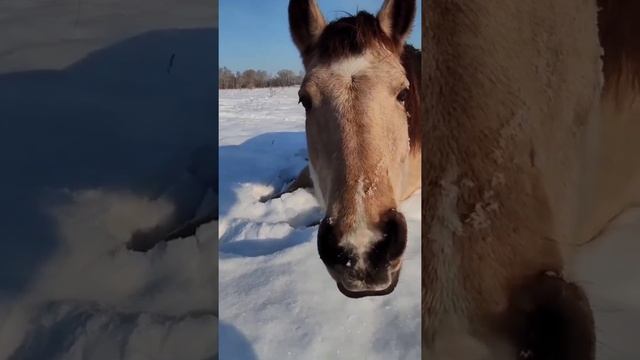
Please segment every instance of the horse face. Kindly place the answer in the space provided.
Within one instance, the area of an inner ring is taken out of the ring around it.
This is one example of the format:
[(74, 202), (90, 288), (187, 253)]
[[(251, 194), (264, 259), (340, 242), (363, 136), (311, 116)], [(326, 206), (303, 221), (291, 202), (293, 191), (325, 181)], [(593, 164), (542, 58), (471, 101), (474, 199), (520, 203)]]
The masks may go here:
[(289, 11), (292, 35), (302, 54), (306, 69), (306, 76), (299, 92), (300, 100), (306, 111), (306, 131), (310, 162), (309, 167), (316, 194), (327, 213), (318, 230), (318, 250), (321, 258), (343, 294), (352, 297), (386, 294), (394, 289), (401, 266), (401, 258), (406, 245), (406, 223), (403, 215), (396, 210), (402, 195), (410, 150), (408, 123), (407, 99), (411, 86), (406, 76), (401, 57), (401, 48), (415, 13), (415, 3), (411, 1), (387, 1), (377, 17), (364, 13), (326, 25), (315, 1), (294, 1), (290, 3)]
[(300, 92), (303, 102), (311, 102), (307, 106), (306, 132), (310, 158), (310, 169), (318, 195), (326, 210), (326, 217), (319, 228), (318, 247), (321, 258), (344, 293), (363, 291), (385, 291), (396, 281), (400, 267), (400, 258), (406, 244), (406, 226), (403, 215), (396, 211), (409, 151), (407, 116), (403, 101), (397, 97), (406, 91), (408, 83), (398, 60), (367, 55), (360, 58), (348, 59), (313, 69), (309, 74)]

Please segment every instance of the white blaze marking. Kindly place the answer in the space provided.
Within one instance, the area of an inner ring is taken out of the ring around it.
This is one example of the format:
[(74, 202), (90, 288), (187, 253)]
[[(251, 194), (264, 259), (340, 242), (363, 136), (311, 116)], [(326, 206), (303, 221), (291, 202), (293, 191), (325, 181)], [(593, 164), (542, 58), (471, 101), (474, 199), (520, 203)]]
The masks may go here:
[(330, 69), (334, 72), (338, 74), (346, 77), (350, 77), (356, 75), (361, 72), (365, 70), (370, 66), (370, 62), (366, 57), (362, 56), (352, 57), (331, 64)]
[[(358, 254), (360, 258), (368, 251), (372, 244), (372, 241), (381, 237), (378, 231), (370, 229), (366, 215), (364, 199), (366, 195), (364, 188), (364, 179), (360, 178), (358, 181), (355, 197), (355, 209), (356, 219), (351, 232), (347, 234), (341, 239), (341, 245), (352, 248)], [(356, 262), (356, 268), (365, 268), (365, 262), (363, 261)]]

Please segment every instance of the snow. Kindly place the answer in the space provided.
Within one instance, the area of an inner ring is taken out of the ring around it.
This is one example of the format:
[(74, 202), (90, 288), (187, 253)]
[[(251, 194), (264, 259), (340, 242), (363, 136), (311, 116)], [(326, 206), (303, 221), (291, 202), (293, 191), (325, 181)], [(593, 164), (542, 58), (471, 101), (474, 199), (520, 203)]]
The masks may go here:
[[(188, 5), (178, 0), (103, 0), (61, 1), (11, 0), (0, 3), (0, 146), (1, 181), (0, 206), (0, 359), (211, 359), (217, 355), (217, 221), (210, 221), (216, 210), (217, 127), (216, 104), (217, 39), (216, 6), (209, 1), (193, 0)], [(158, 241), (171, 230), (192, 220), (207, 221), (192, 235), (161, 244), (145, 254), (128, 250), (126, 244), (133, 234)]]
[(298, 103), (297, 87), (279, 89), (221, 90), (219, 103), (220, 123), (220, 223), (219, 267), (220, 357), (227, 359), (420, 359), (420, 192), (403, 204), (402, 209), (407, 218), (409, 238), (400, 282), (393, 293), (384, 297), (349, 299), (340, 293), (318, 256), (316, 245), (317, 224), (323, 216), (317, 201), (311, 193), (303, 189), (263, 203), (259, 201), (261, 197), (281, 188), (305, 166), (307, 153), (304, 132), (304, 111)]
[(596, 326), (597, 346), (597, 358), (604, 360), (632, 360), (638, 358), (638, 325), (640, 321), (640, 267), (638, 261), (640, 250), (640, 208), (631, 208), (615, 219), (599, 237), (578, 250), (578, 254), (569, 267), (568, 276), (582, 286), (587, 291), (594, 314)]

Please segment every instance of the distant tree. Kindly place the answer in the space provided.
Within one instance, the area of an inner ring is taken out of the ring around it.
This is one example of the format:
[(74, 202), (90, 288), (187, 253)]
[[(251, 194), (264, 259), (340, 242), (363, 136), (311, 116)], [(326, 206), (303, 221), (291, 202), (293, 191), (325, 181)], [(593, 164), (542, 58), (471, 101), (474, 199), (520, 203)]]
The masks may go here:
[(235, 88), (236, 84), (236, 78), (234, 73), (229, 69), (225, 67), (219, 69), (219, 87), (223, 89), (226, 89)]
[(235, 79), (236, 77), (236, 81), (233, 88), (236, 89), (241, 88), (242, 82), (241, 77), (242, 79), (242, 73), (238, 71), (236, 73)]
[(268, 87), (269, 83), (270, 76), (269, 75), (266, 71), (262, 70), (258, 70), (255, 75), (256, 79), (256, 87), (262, 88), (267, 87)]
[(298, 85), (302, 84), (303, 78), (304, 80), (305, 72), (302, 70), (300, 70), (296, 79), (296, 85)]
[(256, 80), (257, 74), (256, 70), (250, 69), (244, 71), (241, 75), (240, 80), (240, 87), (243, 88), (247, 88), (251, 89), (256, 87)]
[(294, 72), (290, 70), (281, 70), (277, 72), (277, 76), (276, 79), (278, 80), (279, 86), (291, 86), (295, 84), (296, 76)]
[(300, 71), (297, 75), (294, 71), (286, 69), (278, 71), (275, 76), (271, 76), (268, 72), (261, 70), (248, 69), (242, 72), (234, 72), (226, 67), (221, 67), (219, 70), (219, 89), (257, 88), (274, 87), (280, 87), (297, 85), (301, 84), (304, 77), (304, 72)]

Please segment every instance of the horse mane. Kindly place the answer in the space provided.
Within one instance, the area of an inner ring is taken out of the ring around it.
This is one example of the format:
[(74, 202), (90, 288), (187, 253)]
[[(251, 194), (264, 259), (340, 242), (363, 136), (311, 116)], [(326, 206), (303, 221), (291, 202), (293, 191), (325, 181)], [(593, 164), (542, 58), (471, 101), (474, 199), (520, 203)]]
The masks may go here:
[(368, 49), (382, 46), (401, 57), (401, 61), (410, 84), (410, 93), (405, 105), (409, 116), (408, 122), (411, 151), (421, 151), (422, 131), (420, 104), (421, 80), (421, 52), (410, 45), (399, 44), (384, 32), (376, 16), (364, 11), (360, 11), (355, 15), (348, 16), (332, 21), (326, 26), (316, 44), (305, 50), (303, 54), (303, 61), (306, 67), (313, 56), (321, 63), (327, 64), (345, 58), (361, 55)]
[(640, 22), (638, 18), (640, 14), (640, 0), (598, 0), (599, 11), (598, 16), (599, 34), (601, 46), (604, 50), (603, 63), (603, 71), (605, 78), (605, 91), (617, 89), (621, 82), (630, 84), (633, 90), (640, 93)]
[(360, 11), (356, 15), (344, 17), (331, 22), (326, 26), (316, 44), (308, 49), (303, 56), (305, 58), (312, 53), (317, 54), (318, 60), (322, 63), (329, 63), (343, 58), (360, 55), (370, 48), (381, 45), (399, 55), (403, 50), (382, 29), (377, 18), (373, 15), (364, 11)]
[(409, 137), (411, 151), (421, 151), (422, 140), (421, 101), (421, 52), (410, 45), (406, 45), (402, 54), (402, 63), (408, 79), (410, 83), (409, 96), (405, 104), (407, 111), (409, 115), (408, 119)]

